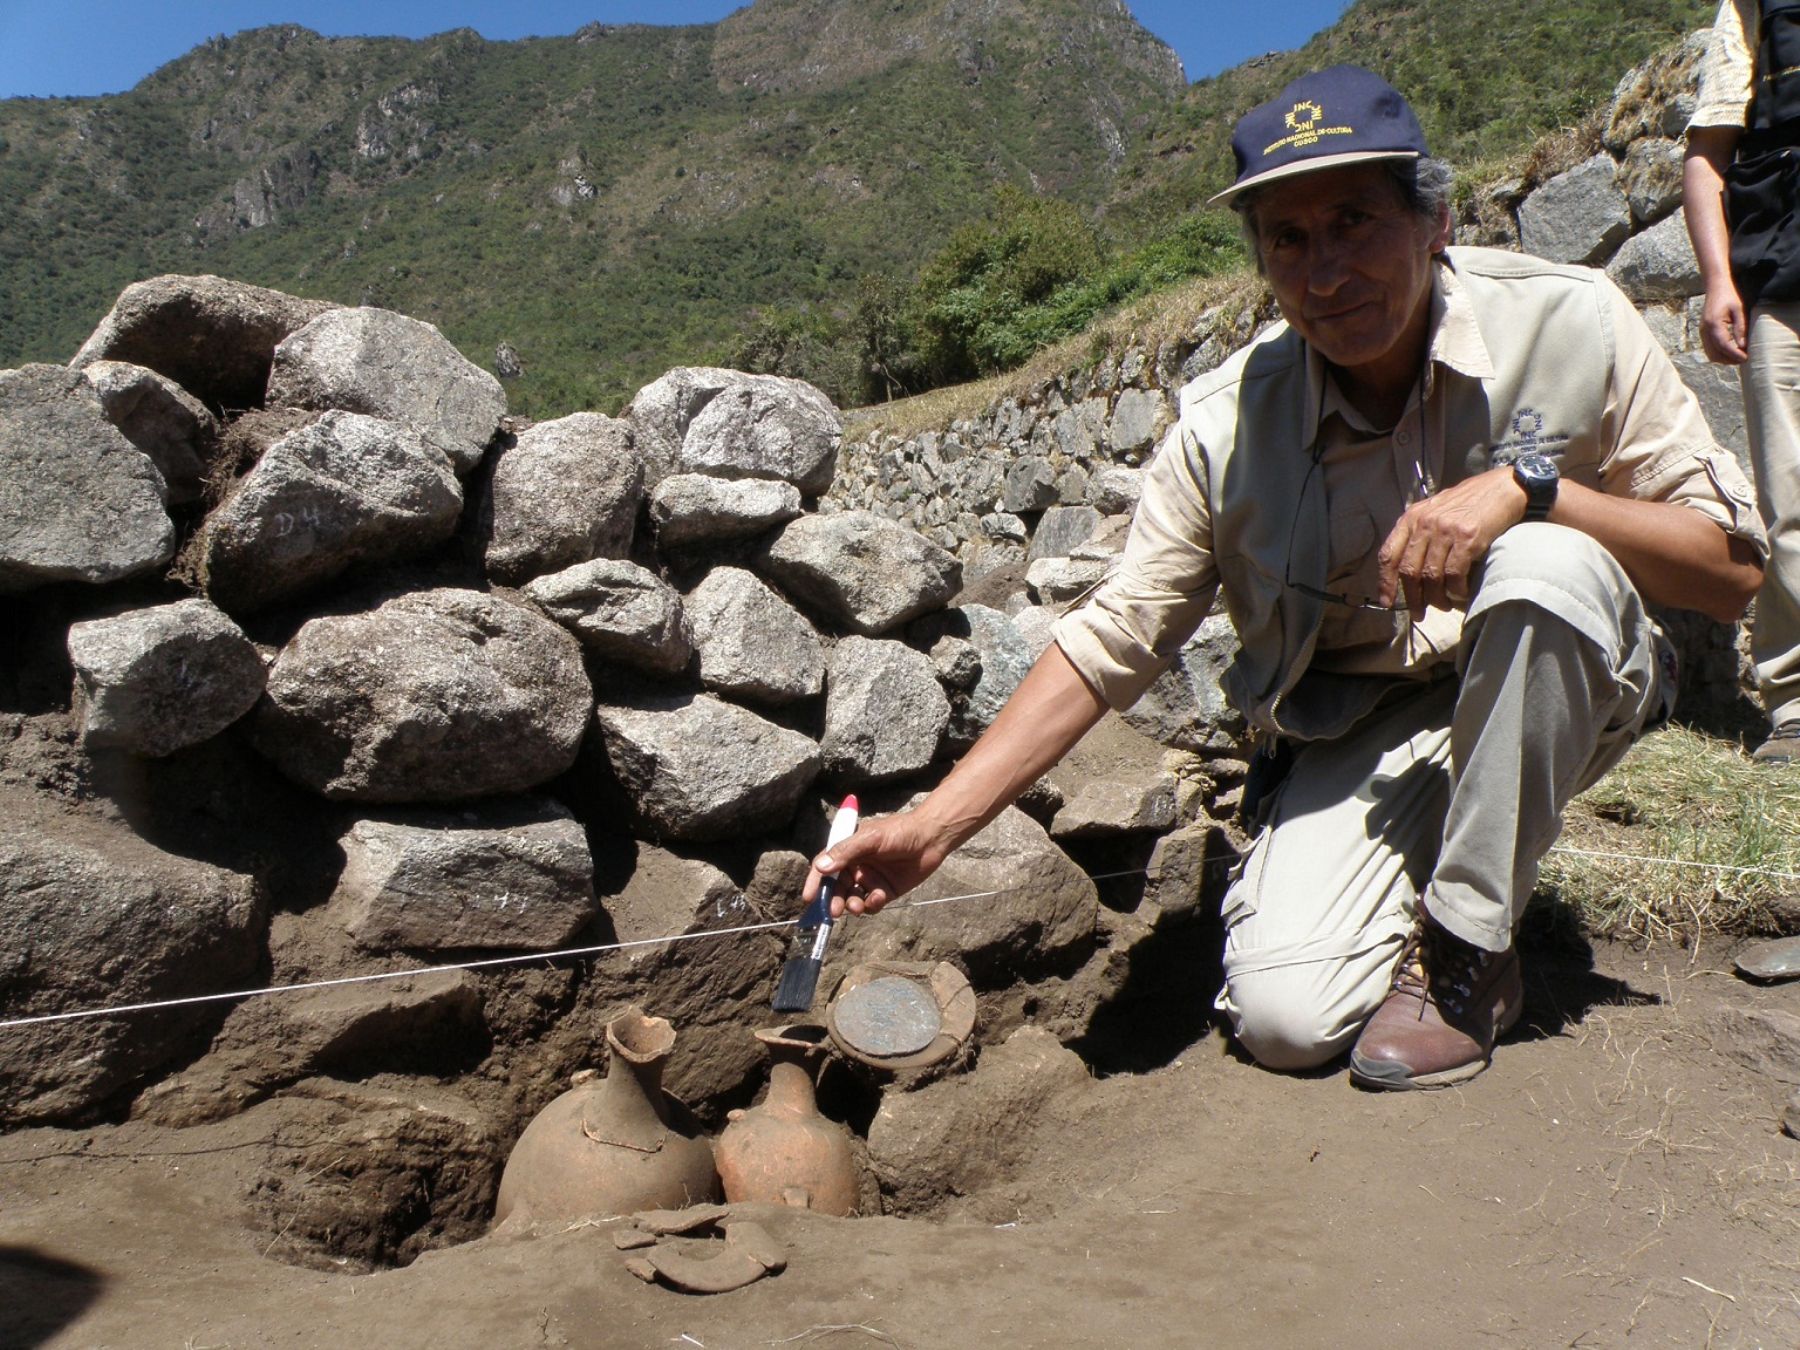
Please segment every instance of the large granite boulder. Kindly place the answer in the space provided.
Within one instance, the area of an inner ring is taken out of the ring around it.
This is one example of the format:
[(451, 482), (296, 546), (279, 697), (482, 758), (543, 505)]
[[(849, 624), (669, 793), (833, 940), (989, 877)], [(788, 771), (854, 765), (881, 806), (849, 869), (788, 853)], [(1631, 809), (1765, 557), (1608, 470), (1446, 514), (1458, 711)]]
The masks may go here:
[(1053, 842), (1040, 824), (1011, 806), (954, 853), (916, 890), (881, 914), (879, 922), (848, 925), (833, 941), (833, 968), (870, 960), (952, 960), (965, 967), (978, 988), (1000, 987), (1058, 969), (1093, 946), (1099, 905), (1097, 889), (1084, 871)]
[(659, 548), (691, 547), (753, 535), (801, 515), (802, 501), (799, 489), (790, 483), (759, 479), (727, 479), (707, 474), (687, 473), (670, 475), (657, 484), (650, 497), (649, 510)]
[(99, 397), (106, 416), (139, 450), (148, 455), (163, 477), (168, 491), (168, 502), (179, 504), (198, 500), (204, 492), (208, 456), (219, 430), (217, 419), (199, 400), (164, 375), (132, 363), (102, 360), (90, 363), (81, 371)]
[(831, 487), (842, 436), (842, 419), (825, 394), (804, 381), (761, 375), (721, 391), (691, 420), (683, 441), (679, 464), (683, 470), (725, 478), (773, 479), (791, 484), (805, 494), (817, 496)]
[(497, 453), (482, 512), (486, 567), (492, 576), (510, 585), (597, 558), (628, 557), (642, 497), (643, 467), (632, 446), (630, 428), (625, 422), (586, 411), (530, 427)]
[(899, 778), (921, 770), (935, 758), (950, 716), (950, 705), (931, 658), (897, 641), (849, 636), (838, 643), (829, 667), (825, 728), (820, 749), (826, 772), (843, 781), (873, 783)]
[(565, 808), (552, 801), (527, 799), (458, 812), (420, 810), (355, 821), (339, 840), (346, 862), (331, 900), (332, 912), (360, 946), (377, 950), (542, 949), (556, 947), (581, 930), (597, 914), (593, 861), (584, 829)]
[(790, 522), (758, 552), (754, 565), (803, 605), (825, 619), (864, 636), (878, 636), (949, 601), (961, 586), (961, 566), (955, 556), (915, 531), (867, 511), (848, 511), (823, 515), (807, 515)]
[(266, 669), (255, 646), (236, 624), (207, 600), (196, 598), (72, 624), (66, 642), (76, 678), (76, 702), (85, 746), (122, 749), (150, 757), (164, 756), (213, 736), (254, 708), (264, 688)]
[(98, 394), (78, 372), (47, 364), (0, 372), (0, 593), (22, 591), (52, 580), (102, 584), (162, 567), (173, 555), (177, 532), (165, 508), (166, 485), (155, 464), (108, 420)]
[(402, 594), (367, 612), (322, 616), (305, 624), (279, 655), (252, 724), (256, 746), (292, 779), (333, 799), (378, 803), (452, 801), (523, 791), (562, 773), (576, 756), (593, 701), (578, 642), (567, 631), (533, 610), (493, 595), (452, 588)]
[[(9, 794), (0, 810), (0, 1021), (232, 991), (255, 983), (266, 921), (262, 896), (253, 878), (161, 851), (120, 824), (56, 810), (38, 797)], [(212, 1004), (126, 1015), (89, 1017), (0, 1030), (0, 1124), (72, 1122), (90, 1114), (145, 1076), (200, 1049), (226, 1005)]]
[(1656, 301), (1681, 300), (1704, 291), (1696, 255), (1687, 231), (1684, 212), (1677, 212), (1626, 241), (1607, 265), (1606, 272), (1634, 302), (1640, 305)]
[(500, 381), (468, 360), (431, 324), (379, 308), (345, 308), (326, 311), (281, 341), (274, 351), (267, 387), (268, 404), (319, 410), (344, 410), (409, 424), (421, 432), (449, 458), (461, 475), (479, 464), (507, 406)]
[(1523, 251), (1557, 263), (1601, 263), (1629, 236), (1631, 221), (1628, 201), (1617, 185), (1615, 164), (1609, 155), (1601, 153), (1546, 182), (1522, 203), (1517, 214)]
[(1046, 558), (1067, 557), (1087, 540), (1101, 523), (1103, 515), (1094, 506), (1080, 505), (1076, 506), (1054, 506), (1044, 511), (1033, 534), (1027, 554), (1028, 563)]
[(532, 580), (522, 590), (552, 618), (571, 630), (588, 650), (603, 658), (656, 674), (672, 674), (685, 668), (694, 654), (680, 596), (671, 585), (643, 566), (623, 559), (596, 559)]
[(632, 816), (652, 837), (696, 841), (746, 836), (784, 824), (819, 770), (818, 746), (809, 738), (708, 694), (651, 696), (630, 704), (601, 703), (595, 715), (611, 770), (628, 797)]
[(825, 656), (817, 633), (797, 610), (754, 574), (740, 568), (721, 566), (710, 571), (686, 598), (686, 613), (699, 661), (700, 680), (708, 688), (730, 697), (765, 703), (787, 703), (817, 695), (824, 686)]
[(1662, 220), (1683, 203), (1685, 148), (1682, 141), (1668, 138), (1649, 138), (1633, 143), (1618, 170), (1619, 183), (1626, 196), (1633, 220), (1640, 229)]
[(462, 503), (461, 488), (448, 460), (416, 430), (378, 417), (332, 411), (286, 435), (269, 448), (198, 531), (186, 554), (205, 592), (226, 610), (243, 613), (303, 594), (357, 566), (413, 556), (448, 538), (455, 530)]
[(165, 275), (129, 285), (71, 362), (77, 369), (99, 360), (127, 361), (163, 374), (216, 410), (254, 408), (262, 405), (275, 347), (318, 315), (337, 307), (329, 302), (308, 300), (214, 276)]
[(623, 414), (631, 423), (652, 486), (671, 474), (697, 472), (723, 478), (761, 478), (789, 482), (808, 495), (822, 493), (831, 483), (842, 435), (842, 420), (826, 395), (805, 381), (707, 367), (685, 367), (669, 371), (637, 393)]

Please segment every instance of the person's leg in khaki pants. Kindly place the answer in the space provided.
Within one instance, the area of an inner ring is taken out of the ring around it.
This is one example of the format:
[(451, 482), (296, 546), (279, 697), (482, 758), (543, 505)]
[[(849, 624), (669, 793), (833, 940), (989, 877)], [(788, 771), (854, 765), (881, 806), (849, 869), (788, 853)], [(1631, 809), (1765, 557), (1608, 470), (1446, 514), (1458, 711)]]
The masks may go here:
[(1800, 756), (1800, 301), (1759, 303), (1751, 318), (1747, 361), (1742, 370), (1748, 439), (1760, 510), (1769, 535), (1771, 554), (1755, 604), (1751, 643), (1760, 691), (1775, 736), (1759, 751), (1758, 758), (1790, 760)]
[(1322, 1064), (1348, 1048), (1391, 991), (1394, 971), (1422, 903), (1448, 931), (1484, 950), (1505, 950), (1568, 801), (1618, 760), (1638, 732), (1673, 701), (1672, 679), (1658, 658), (1659, 641), (1635, 590), (1611, 556), (1582, 534), (1541, 523), (1510, 530), (1491, 551), (1463, 639), (1460, 680), (1445, 680), (1384, 706), (1343, 738), (1302, 748), (1226, 898), (1225, 986), (1217, 1000), (1247, 1051), (1270, 1068), (1295, 1069)]

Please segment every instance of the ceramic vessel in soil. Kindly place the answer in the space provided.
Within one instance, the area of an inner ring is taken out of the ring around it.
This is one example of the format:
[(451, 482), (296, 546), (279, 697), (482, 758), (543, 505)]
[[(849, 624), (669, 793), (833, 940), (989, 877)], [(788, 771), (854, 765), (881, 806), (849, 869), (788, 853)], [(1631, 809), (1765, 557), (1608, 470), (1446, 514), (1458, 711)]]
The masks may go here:
[(703, 1135), (674, 1119), (674, 1105), (661, 1090), (662, 1075), (676, 1038), (671, 1023), (631, 1007), (607, 1024), (606, 1038), (612, 1056), (606, 1078), (581, 1083), (552, 1101), (530, 1121), (503, 1169), (494, 1221), (544, 1222), (621, 1215), (654, 1208), (679, 1208), (717, 1199), (718, 1185), (711, 1145)]
[(771, 1059), (769, 1086), (764, 1101), (747, 1111), (736, 1112), (716, 1144), (717, 1166), (728, 1202), (760, 1202), (808, 1208), (828, 1215), (847, 1216), (856, 1212), (860, 1193), (860, 1173), (847, 1129), (819, 1114), (813, 1083), (828, 1040), (823, 1026), (792, 1025), (755, 1031)]

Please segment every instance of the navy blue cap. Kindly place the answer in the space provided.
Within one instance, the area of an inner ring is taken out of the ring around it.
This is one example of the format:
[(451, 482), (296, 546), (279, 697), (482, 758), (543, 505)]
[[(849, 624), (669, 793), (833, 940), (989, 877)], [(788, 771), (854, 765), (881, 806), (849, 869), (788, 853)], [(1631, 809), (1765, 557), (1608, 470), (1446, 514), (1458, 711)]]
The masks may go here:
[(1421, 125), (1403, 97), (1383, 79), (1360, 66), (1338, 65), (1297, 78), (1272, 100), (1247, 112), (1236, 124), (1231, 142), (1238, 172), (1233, 185), (1210, 200), (1221, 203), (1247, 189), (1290, 175), (1370, 160), (1420, 157), (1428, 154)]

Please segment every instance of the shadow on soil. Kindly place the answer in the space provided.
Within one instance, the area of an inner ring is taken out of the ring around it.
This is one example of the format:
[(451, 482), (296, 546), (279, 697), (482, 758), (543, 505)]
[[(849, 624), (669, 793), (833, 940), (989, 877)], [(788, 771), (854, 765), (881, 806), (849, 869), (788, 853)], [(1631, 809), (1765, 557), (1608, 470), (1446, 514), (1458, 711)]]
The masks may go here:
[(75, 1321), (98, 1297), (107, 1282), (105, 1276), (91, 1268), (37, 1251), (30, 1247), (0, 1244), (0, 1308), (6, 1308), (4, 1324), (0, 1324), (0, 1350), (28, 1350), (46, 1343), (52, 1336)]

